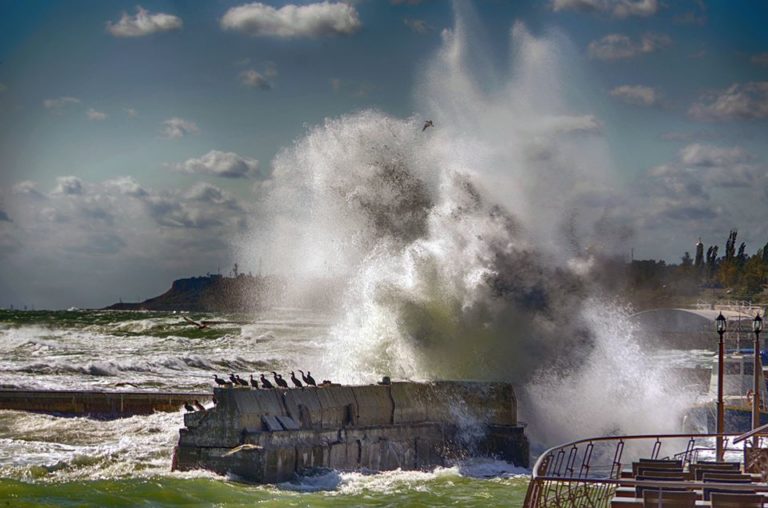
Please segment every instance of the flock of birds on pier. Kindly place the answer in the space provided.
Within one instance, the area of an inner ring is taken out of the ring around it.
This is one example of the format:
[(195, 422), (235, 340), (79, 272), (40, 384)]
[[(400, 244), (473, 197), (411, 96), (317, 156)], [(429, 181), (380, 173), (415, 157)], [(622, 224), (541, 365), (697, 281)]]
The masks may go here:
[[(267, 378), (264, 374), (260, 374), (260, 382), (251, 375), (248, 381), (233, 373), (229, 375), (229, 380), (221, 378), (216, 374), (213, 375), (214, 380), (218, 386), (227, 388), (242, 387), (246, 387), (256, 389), (273, 389), (277, 388), (290, 389), (288, 382), (279, 373), (272, 371), (274, 383)], [(324, 380), (318, 385), (312, 376), (310, 370), (305, 373), (301, 370), (297, 370), (301, 375), (301, 380), (295, 376), (295, 371), (291, 371), (290, 379), (294, 387), (303, 389), (307, 386), (319, 387), (328, 386), (333, 383), (329, 380)], [(207, 409), (197, 400), (190, 402), (185, 402), (184, 407), (188, 412), (203, 411)], [(214, 397), (213, 401), (215, 406), (216, 401)]]
[[(267, 378), (264, 374), (260, 374), (260, 382), (251, 375), (248, 381), (235, 374), (230, 374), (229, 380), (223, 379), (214, 374), (213, 377), (217, 385), (224, 387), (233, 387), (240, 386), (258, 389), (291, 388), (288, 383), (281, 374), (272, 371), (274, 383)], [(299, 388), (304, 388), (304, 386), (319, 386), (311, 375), (310, 370), (305, 373), (301, 370), (297, 370), (301, 375), (301, 380), (295, 376), (295, 371), (291, 371), (290, 379), (294, 387)], [(332, 384), (330, 380), (323, 380), (320, 386)]]

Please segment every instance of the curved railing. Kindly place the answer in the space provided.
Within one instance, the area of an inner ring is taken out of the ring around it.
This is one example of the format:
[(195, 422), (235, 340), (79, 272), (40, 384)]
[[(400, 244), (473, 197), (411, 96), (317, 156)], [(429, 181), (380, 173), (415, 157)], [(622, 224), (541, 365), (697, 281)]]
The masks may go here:
[[(541, 455), (534, 466), (524, 505), (526, 508), (551, 507), (609, 507), (618, 486), (673, 487), (669, 482), (638, 481), (621, 478), (622, 470), (641, 458), (660, 459), (666, 458), (682, 460), (684, 464), (704, 460), (715, 460), (716, 434), (669, 434), (665, 435), (647, 435), (600, 437), (575, 441), (551, 448)], [(724, 434), (725, 460), (742, 462), (745, 452), (743, 446), (748, 446), (746, 441), (738, 447), (733, 446), (733, 440), (738, 434)], [(747, 490), (750, 486), (737, 488)]]

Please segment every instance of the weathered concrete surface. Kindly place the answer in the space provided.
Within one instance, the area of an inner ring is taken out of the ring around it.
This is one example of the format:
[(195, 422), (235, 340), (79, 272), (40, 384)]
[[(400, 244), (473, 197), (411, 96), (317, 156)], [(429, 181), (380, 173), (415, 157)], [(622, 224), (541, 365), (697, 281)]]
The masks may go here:
[[(270, 483), (289, 480), (297, 473), (316, 468), (385, 470), (426, 468), (445, 464), (452, 459), (470, 454), (496, 456), (522, 466), (528, 466), (528, 443), (521, 426), (517, 425), (517, 403), (512, 386), (504, 383), (446, 382), (429, 383), (395, 383), (387, 385), (307, 387), (303, 389), (254, 390), (246, 388), (214, 389), (218, 404), (214, 409), (185, 415), (186, 428), (182, 429), (174, 458), (174, 470), (208, 469), (221, 474), (231, 473), (251, 481)], [(485, 430), (478, 435), (477, 428)]]
[(102, 418), (117, 418), (151, 414), (156, 411), (165, 412), (176, 412), (188, 401), (197, 400), (203, 403), (211, 400), (211, 393), (138, 392), (74, 391), (40, 390), (1, 390), (0, 395), (0, 410), (15, 410), (72, 416), (92, 416)]

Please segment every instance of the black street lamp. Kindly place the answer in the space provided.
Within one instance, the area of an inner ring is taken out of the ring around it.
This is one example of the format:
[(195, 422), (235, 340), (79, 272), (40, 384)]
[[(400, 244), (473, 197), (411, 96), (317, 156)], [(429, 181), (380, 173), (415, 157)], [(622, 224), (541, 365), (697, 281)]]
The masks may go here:
[(716, 330), (719, 335), (718, 370), (718, 385), (717, 408), (717, 426), (716, 449), (716, 461), (723, 461), (724, 452), (723, 448), (724, 416), (723, 385), (724, 367), (724, 334), (726, 330), (726, 320), (721, 311), (715, 320), (716, 324)]
[[(752, 418), (752, 429), (757, 429), (760, 425), (760, 402), (762, 375), (760, 357), (760, 342), (759, 337), (763, 327), (763, 321), (758, 312), (753, 321), (753, 329), (755, 337), (754, 342), (754, 376)], [(755, 449), (758, 445), (759, 437), (755, 436), (754, 445)]]

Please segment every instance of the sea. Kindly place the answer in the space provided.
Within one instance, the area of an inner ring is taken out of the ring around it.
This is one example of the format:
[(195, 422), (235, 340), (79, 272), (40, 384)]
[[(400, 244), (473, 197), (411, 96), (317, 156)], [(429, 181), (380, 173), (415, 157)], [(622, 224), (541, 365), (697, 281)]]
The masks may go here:
[[(326, 471), (278, 485), (260, 486), (203, 471), (171, 473), (171, 458), (183, 420), (183, 408), (176, 412), (109, 420), (57, 416), (0, 410), (0, 506), (243, 506), (290, 507), (317, 506), (505, 506), (522, 506), (531, 471), (496, 459), (473, 459), (428, 471), (396, 471), (377, 473)], [(0, 310), (0, 389), (19, 389), (211, 391), (213, 374), (224, 376), (234, 372), (242, 376), (279, 371), (285, 373), (300, 368), (321, 376), (325, 373), (312, 367), (312, 359), (325, 355), (324, 343), (332, 323), (324, 314), (296, 309), (275, 309), (258, 316), (78, 310), (62, 311), (22, 311)], [(184, 318), (217, 322), (202, 330), (190, 325)]]

